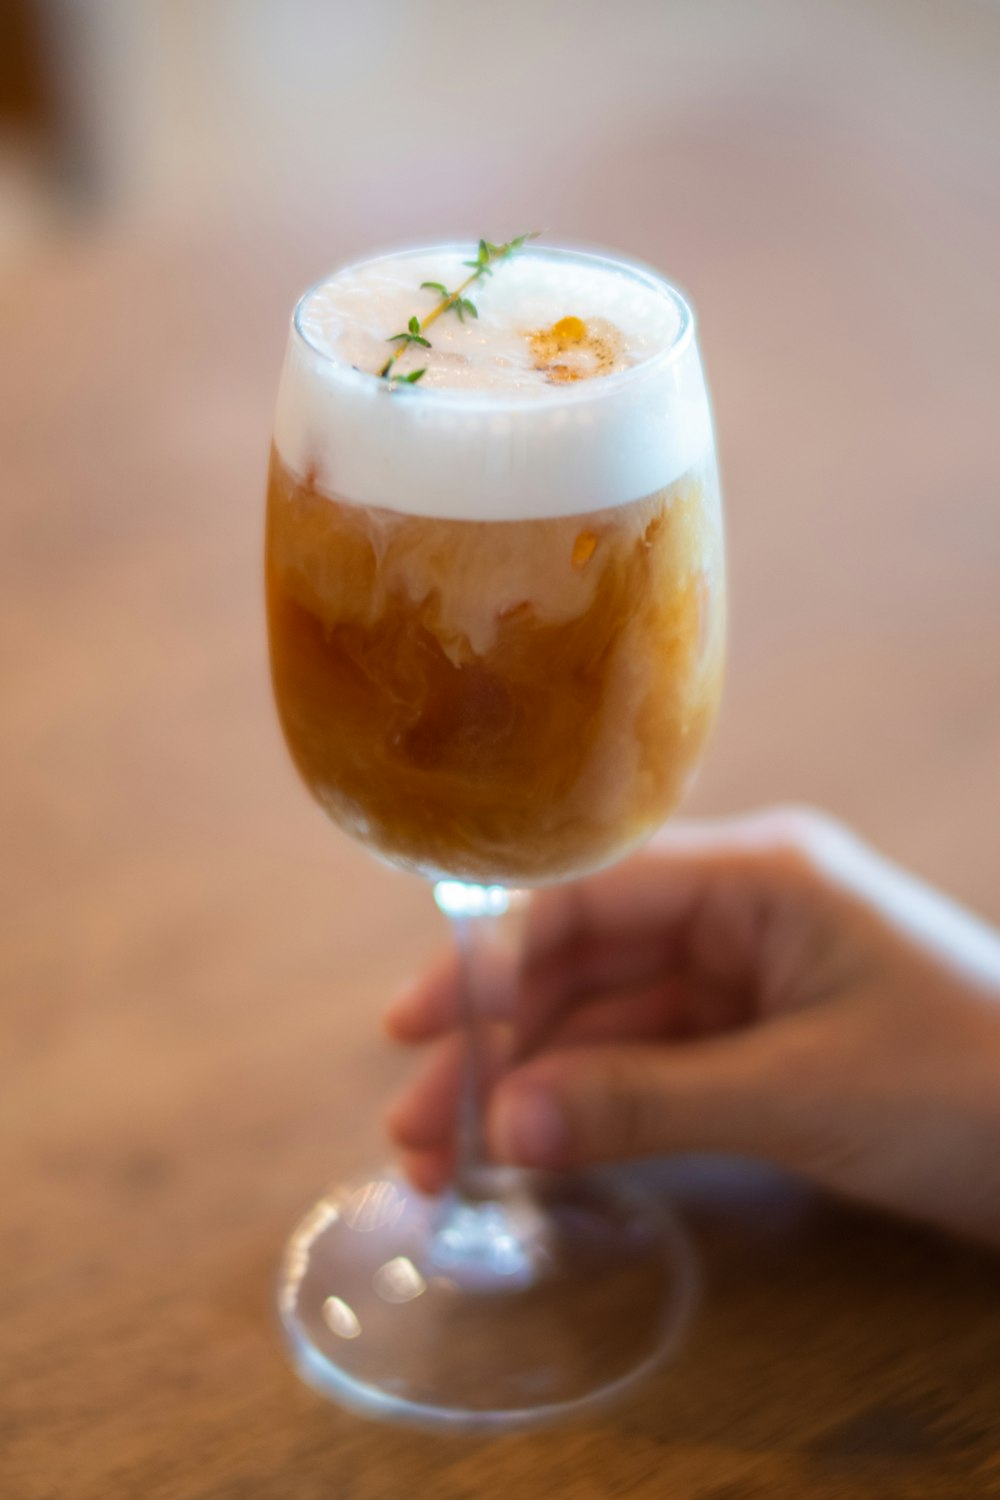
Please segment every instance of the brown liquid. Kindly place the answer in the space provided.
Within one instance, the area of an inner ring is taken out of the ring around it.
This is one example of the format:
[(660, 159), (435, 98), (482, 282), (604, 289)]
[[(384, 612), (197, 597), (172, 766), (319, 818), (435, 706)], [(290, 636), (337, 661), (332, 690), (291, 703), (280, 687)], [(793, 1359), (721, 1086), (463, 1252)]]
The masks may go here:
[(723, 567), (714, 500), (690, 477), (647, 499), (583, 516), (498, 522), (440, 520), (342, 503), (295, 476), (272, 456), (267, 521), (267, 586), (272, 672), (278, 708), (291, 753), (310, 790), (339, 825), (383, 856), (432, 876), (520, 884), (559, 879), (606, 863), (650, 832), (676, 805), (698, 759), (717, 706), (723, 654)]

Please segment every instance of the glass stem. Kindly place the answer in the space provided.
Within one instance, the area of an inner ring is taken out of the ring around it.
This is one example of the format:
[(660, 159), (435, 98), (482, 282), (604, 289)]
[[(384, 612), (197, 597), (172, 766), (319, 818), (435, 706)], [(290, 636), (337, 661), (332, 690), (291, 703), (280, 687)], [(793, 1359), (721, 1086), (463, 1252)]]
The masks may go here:
[(451, 924), (460, 959), (460, 1015), (465, 1044), (458, 1106), (454, 1190), (459, 1199), (471, 1203), (497, 1197), (497, 1173), (490, 1165), (485, 1139), (485, 1106), (491, 1080), (490, 1016), (502, 1012), (501, 987), (513, 985), (515, 955), (511, 950), (505, 920), (516, 894), (501, 886), (482, 886), (442, 880), (433, 887), (436, 902)]

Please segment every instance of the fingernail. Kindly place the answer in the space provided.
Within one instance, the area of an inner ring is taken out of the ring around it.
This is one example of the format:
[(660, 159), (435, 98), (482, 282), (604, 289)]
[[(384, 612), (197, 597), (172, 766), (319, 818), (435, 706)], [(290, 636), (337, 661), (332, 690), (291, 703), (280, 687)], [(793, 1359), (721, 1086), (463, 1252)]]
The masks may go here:
[(566, 1157), (569, 1144), (569, 1132), (563, 1111), (552, 1096), (540, 1089), (522, 1089), (500, 1094), (495, 1106), (492, 1134), (495, 1151), (501, 1160), (528, 1166), (556, 1165)]

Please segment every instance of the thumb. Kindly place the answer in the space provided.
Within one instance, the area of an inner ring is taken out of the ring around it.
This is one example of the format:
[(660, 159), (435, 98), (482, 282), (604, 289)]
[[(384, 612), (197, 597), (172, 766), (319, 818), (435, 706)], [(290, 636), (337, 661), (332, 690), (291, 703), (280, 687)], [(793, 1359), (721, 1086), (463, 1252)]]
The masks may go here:
[(528, 1167), (559, 1169), (652, 1156), (679, 1151), (718, 1151), (758, 1156), (794, 1170), (807, 1170), (825, 1148), (826, 1125), (821, 1097), (808, 1091), (809, 1055), (822, 1062), (821, 1039), (779, 1035), (780, 1025), (674, 1046), (641, 1044), (566, 1048), (537, 1057), (506, 1075), (493, 1091), (487, 1115), (488, 1142), (496, 1160)]

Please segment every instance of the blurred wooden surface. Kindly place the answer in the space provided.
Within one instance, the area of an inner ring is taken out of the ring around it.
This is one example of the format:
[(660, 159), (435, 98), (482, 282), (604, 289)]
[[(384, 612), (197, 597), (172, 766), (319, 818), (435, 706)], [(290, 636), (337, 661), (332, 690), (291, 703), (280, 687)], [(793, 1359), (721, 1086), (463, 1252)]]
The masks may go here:
[[(422, 887), (377, 866), (330, 829), (293, 780), (269, 704), (260, 590), (261, 505), (270, 416), (288, 308), (298, 287), (355, 245), (332, 204), (303, 226), (243, 222), (159, 234), (119, 231), (54, 246), (0, 285), (0, 471), (3, 477), (0, 583), (2, 891), (0, 1085), (0, 1495), (5, 1500), (351, 1500), (666, 1495), (717, 1500), (912, 1500), (1000, 1495), (1000, 1299), (997, 1258), (827, 1203), (767, 1176), (707, 1163), (674, 1172), (706, 1267), (705, 1304), (679, 1360), (623, 1408), (575, 1429), (465, 1444), (366, 1425), (321, 1402), (289, 1373), (271, 1320), (270, 1282), (282, 1237), (327, 1179), (379, 1157), (378, 1115), (402, 1069), (378, 1034), (379, 1006), (441, 938)], [(877, 141), (826, 112), (817, 58), (814, 107), (798, 114), (767, 98), (612, 144), (552, 189), (552, 230), (614, 242), (661, 265), (694, 295), (717, 409), (730, 525), (734, 611), (727, 708), (692, 809), (706, 814), (789, 797), (823, 803), (995, 921), (1000, 920), (1000, 175), (927, 120), (925, 96), (899, 85)], [(491, 236), (525, 227), (549, 201), (527, 162), (528, 185), (469, 198)], [(373, 211), (364, 226), (370, 240), (399, 238), (400, 224)], [(1000, 140), (996, 92), (981, 125)], [(440, 229), (413, 212), (403, 233)], [(996, 47), (997, 26), (983, 19), (981, 48)]]

